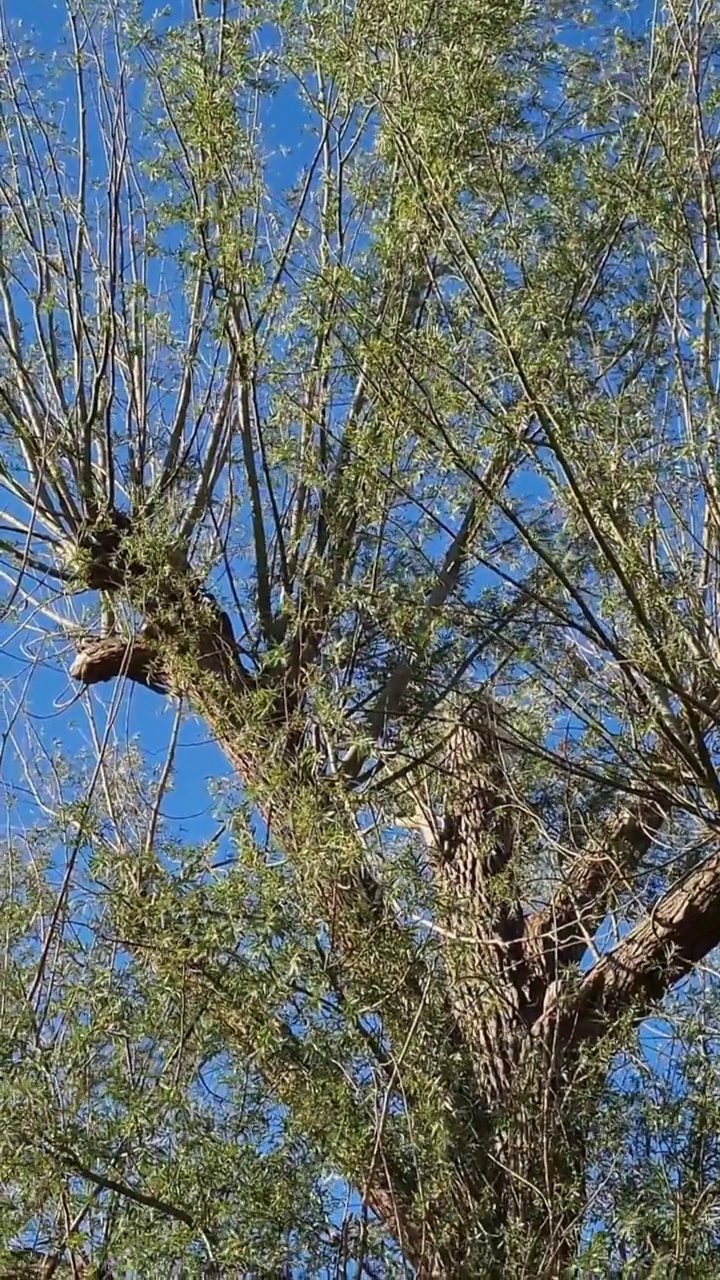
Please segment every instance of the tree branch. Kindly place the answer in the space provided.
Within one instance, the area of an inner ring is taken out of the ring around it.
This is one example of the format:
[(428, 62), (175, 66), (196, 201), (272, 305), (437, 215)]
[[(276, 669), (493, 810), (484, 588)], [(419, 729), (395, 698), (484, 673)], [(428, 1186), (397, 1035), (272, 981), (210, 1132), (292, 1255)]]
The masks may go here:
[(610, 895), (620, 879), (632, 873), (648, 852), (667, 818), (670, 806), (668, 798), (659, 793), (651, 799), (639, 799), (615, 814), (600, 834), (591, 839), (568, 869), (567, 876), (548, 906), (533, 916), (528, 925), (528, 947), (531, 952), (541, 950), (544, 954), (544, 967), (552, 979), (560, 969), (579, 962), (587, 948), (588, 937), (594, 933), (606, 912)]
[(136, 639), (115, 635), (104, 637), (91, 637), (84, 640), (70, 669), (70, 674), (74, 679), (87, 686), (108, 681), (123, 676), (157, 693), (166, 694), (170, 693), (170, 682), (159, 666), (157, 649), (141, 637)]
[(187, 1210), (166, 1200), (144, 1192), (119, 1179), (95, 1172), (72, 1152), (58, 1151), (58, 1156), (68, 1168), (100, 1189), (110, 1191), (165, 1216), (182, 1223), (204, 1238), (205, 1234), (203, 1230)]
[(706, 957), (720, 942), (720, 854), (719, 850), (692, 870), (673, 888), (661, 897), (646, 917), (610, 952), (601, 958), (589, 972), (575, 993), (566, 1002), (561, 995), (555, 996), (534, 1028), (536, 1034), (544, 1033), (550, 1024), (561, 1024), (568, 1043), (597, 1040), (606, 1034), (610, 1021), (637, 1004), (639, 1017), (645, 1017), (650, 1006)]

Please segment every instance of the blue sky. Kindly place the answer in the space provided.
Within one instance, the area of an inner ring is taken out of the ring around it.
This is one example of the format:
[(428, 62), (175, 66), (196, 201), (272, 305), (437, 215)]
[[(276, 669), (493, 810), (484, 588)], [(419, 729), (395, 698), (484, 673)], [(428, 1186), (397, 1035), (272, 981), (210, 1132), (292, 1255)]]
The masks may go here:
[[(173, 785), (161, 810), (170, 823), (169, 834), (185, 840), (202, 841), (218, 831), (208, 784), (231, 775), (227, 762), (202, 725), (190, 718), (185, 718), (180, 732)], [(41, 664), (31, 683), (26, 703), (39, 732), (48, 741), (59, 733), (63, 748), (74, 758), (85, 751), (91, 759), (93, 751), (82, 703), (77, 704), (69, 711), (62, 711), (77, 693), (77, 686), (67, 681), (63, 671)], [(116, 726), (121, 733), (139, 741), (149, 766), (161, 767), (174, 726), (174, 703), (138, 687), (128, 687), (118, 707), (116, 691), (107, 687), (94, 691), (93, 702), (115, 701)], [(64, 4), (43, 0), (6, 0), (6, 13), (40, 53), (50, 55), (66, 35)], [(291, 181), (302, 170), (303, 154), (308, 148), (297, 126), (300, 119), (295, 101), (280, 93), (271, 108), (270, 131), (277, 134), (276, 173), (279, 184)], [(19, 634), (7, 636), (0, 658), (2, 676), (15, 690), (23, 688), (31, 664), (22, 653)], [(164, 22), (173, 23), (191, 18), (193, 5), (187, 0), (173, 0), (169, 5), (144, 4), (146, 16), (162, 11)], [(68, 85), (68, 125), (74, 116), (74, 86)], [(24, 811), (30, 821), (33, 807), (26, 798)], [(5, 775), (6, 784), (15, 780), (15, 769)], [(19, 800), (25, 791), (20, 779)], [(95, 156), (102, 168), (100, 152)], [(223, 856), (222, 844), (217, 853)]]

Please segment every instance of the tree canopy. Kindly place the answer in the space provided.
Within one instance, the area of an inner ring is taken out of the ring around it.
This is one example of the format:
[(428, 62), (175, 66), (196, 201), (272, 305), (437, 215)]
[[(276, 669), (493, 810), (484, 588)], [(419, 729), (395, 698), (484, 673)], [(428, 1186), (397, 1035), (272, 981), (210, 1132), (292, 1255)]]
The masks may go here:
[(72, 0), (33, 32), (2, 17), (0, 61), (0, 450), (5, 830), (0, 868), (0, 1262), (9, 1276), (479, 1277), (718, 1274), (718, 990), (711, 956), (720, 939), (719, 748), (720, 386), (720, 12), (712, 0), (620, 5), (449, 0), (173, 3), (151, 18), (143, 4)]

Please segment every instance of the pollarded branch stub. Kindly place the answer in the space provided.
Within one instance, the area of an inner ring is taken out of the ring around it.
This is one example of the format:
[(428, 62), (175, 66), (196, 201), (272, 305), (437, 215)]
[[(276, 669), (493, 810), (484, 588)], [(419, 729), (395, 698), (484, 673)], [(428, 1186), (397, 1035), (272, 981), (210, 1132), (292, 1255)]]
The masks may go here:
[(112, 680), (123, 676), (156, 692), (165, 694), (169, 692), (169, 684), (159, 667), (157, 650), (141, 638), (135, 639), (118, 636), (89, 637), (80, 644), (77, 655), (70, 669), (70, 674), (74, 679), (87, 686)]

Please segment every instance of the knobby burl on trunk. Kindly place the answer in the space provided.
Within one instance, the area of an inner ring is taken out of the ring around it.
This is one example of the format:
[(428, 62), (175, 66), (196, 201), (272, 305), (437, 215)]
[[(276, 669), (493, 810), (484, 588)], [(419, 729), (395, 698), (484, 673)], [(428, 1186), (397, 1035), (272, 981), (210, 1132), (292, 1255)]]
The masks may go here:
[[(644, 796), (624, 801), (576, 854), (552, 900), (532, 911), (523, 899), (521, 806), (508, 783), (503, 743), (492, 705), (486, 698), (460, 719), (431, 766), (446, 781), (443, 823), (421, 819), (430, 867), (450, 923), (443, 936), (448, 1045), (454, 1066), (449, 1088), (456, 1111), (457, 1223), (449, 1233), (442, 1204), (423, 1203), (412, 1169), (386, 1159), (373, 1161), (366, 1199), (422, 1277), (475, 1275), (464, 1263), (480, 1236), (490, 1241), (498, 1275), (512, 1274), (514, 1257), (543, 1275), (560, 1275), (574, 1256), (583, 1209), (584, 1145), (591, 1088), (575, 1093), (583, 1046), (606, 1038), (624, 1013), (636, 1018), (720, 941), (720, 853), (713, 853), (654, 904), (652, 912), (585, 974), (577, 966), (625, 874), (646, 855), (672, 808), (661, 782)], [(183, 696), (208, 726), (246, 786), (252, 787), (288, 855), (332, 839), (352, 811), (359, 762), (329, 778), (321, 762), (298, 746), (303, 739), (304, 662), (315, 662), (321, 646), (316, 635), (294, 637), (285, 659), (260, 676), (246, 669), (228, 618), (183, 558), (151, 569), (135, 551), (129, 518), (116, 512), (82, 543), (84, 585), (107, 593), (125, 591), (141, 623), (134, 637), (110, 634), (81, 643), (71, 673), (85, 686), (122, 676), (163, 694)], [(355, 843), (358, 863), (320, 885), (320, 902), (333, 934), (330, 976), (340, 991), (357, 958), (358, 929), (384, 929), (389, 939), (401, 929)], [(194, 975), (206, 998), (222, 1000), (222, 977), (204, 965)], [(405, 994), (410, 1011), (421, 1002), (424, 978), (420, 962), (408, 970)], [(242, 1010), (223, 1009), (229, 1033), (242, 1029)]]

